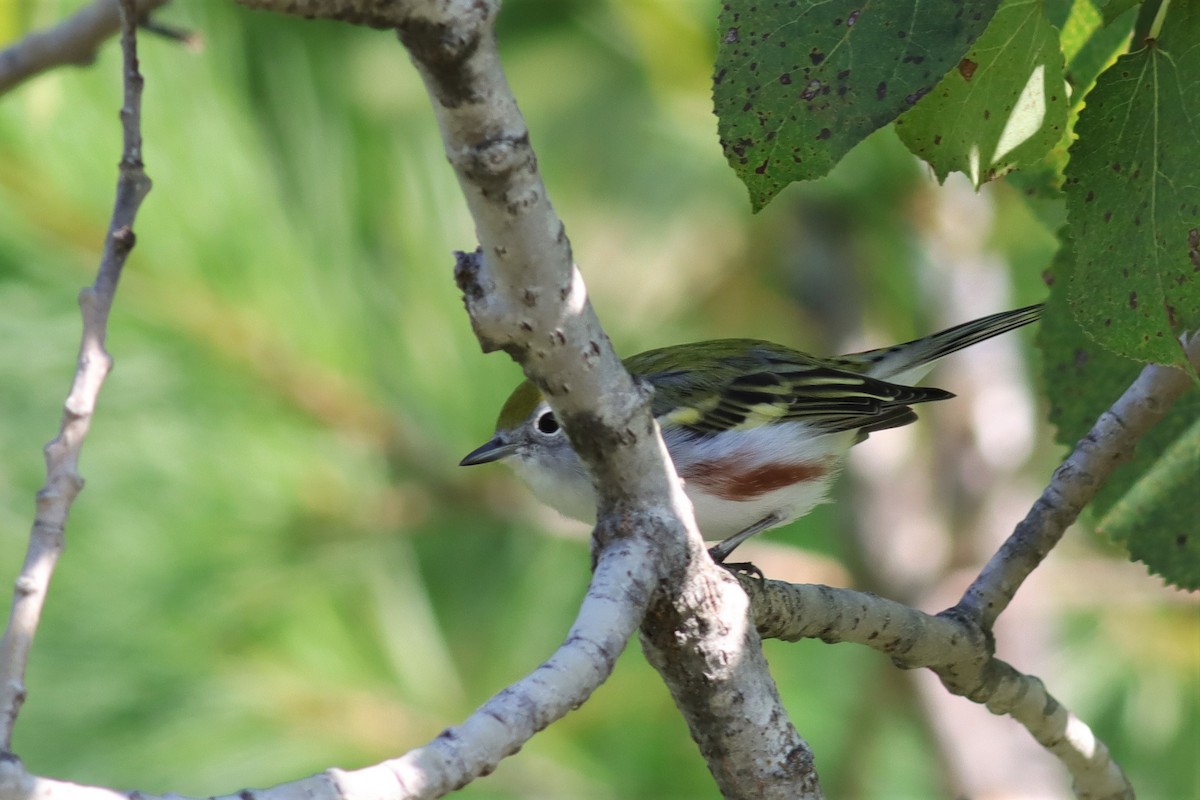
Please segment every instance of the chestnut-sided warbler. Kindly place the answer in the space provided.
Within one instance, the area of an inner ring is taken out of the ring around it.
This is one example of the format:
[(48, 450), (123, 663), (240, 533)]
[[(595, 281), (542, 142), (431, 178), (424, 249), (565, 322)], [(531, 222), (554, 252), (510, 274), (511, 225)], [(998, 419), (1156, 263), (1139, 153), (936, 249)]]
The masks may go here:
[[(1043, 307), (1037, 305), (984, 317), (904, 344), (831, 358), (817, 358), (781, 345), (750, 339), (724, 339), (671, 346), (634, 355), (623, 362), (627, 370), (653, 387), (652, 410), (704, 536), (722, 539), (709, 553), (719, 564), (749, 536), (797, 519), (822, 502), (849, 449), (875, 432), (915, 422), (914, 404), (953, 397), (942, 389), (913, 387), (935, 361), (958, 350), (1038, 320)], [(499, 414), (493, 438), (461, 459), (464, 467), (503, 459), (541, 500), (567, 516), (591, 523), (595, 518), (596, 497), (591, 480), (539, 389), (527, 379), (513, 391)]]

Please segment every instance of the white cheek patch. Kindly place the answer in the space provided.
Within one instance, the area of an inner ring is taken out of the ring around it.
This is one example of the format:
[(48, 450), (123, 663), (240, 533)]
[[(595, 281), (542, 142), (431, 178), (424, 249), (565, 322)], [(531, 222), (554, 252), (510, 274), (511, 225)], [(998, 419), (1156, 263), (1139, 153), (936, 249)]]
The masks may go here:
[(504, 461), (531, 490), (539, 500), (565, 516), (591, 524), (595, 522), (596, 498), (590, 479), (569, 447), (555, 448), (563, 453), (547, 452), (537, 463), (525, 453), (519, 453)]

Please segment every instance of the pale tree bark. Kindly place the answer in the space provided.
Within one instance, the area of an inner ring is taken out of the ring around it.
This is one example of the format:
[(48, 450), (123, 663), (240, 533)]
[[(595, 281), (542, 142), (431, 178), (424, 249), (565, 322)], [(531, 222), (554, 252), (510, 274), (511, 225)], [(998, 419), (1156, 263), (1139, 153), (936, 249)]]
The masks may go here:
[(120, 113), (123, 141), (115, 203), (95, 283), (81, 291), (79, 301), (84, 323), (74, 382), (66, 401), (59, 435), (45, 447), (46, 481), (37, 498), (37, 511), (24, 564), (18, 577), (8, 623), (0, 647), (0, 752), (11, 752), (12, 732), (26, 695), (24, 678), (31, 648), (55, 566), (65, 546), (65, 529), (70, 508), (84, 484), (77, 465), (103, 383), (113, 364), (105, 347), (108, 319), (123, 266), (135, 243), (133, 225), (139, 206), (152, 185), (143, 170), (140, 124), (142, 84), (136, 56), (136, 13), (134, 0), (124, 0), (121, 7), (124, 89), (124, 101)]
[[(1130, 459), (1139, 439), (1163, 417), (1178, 397), (1192, 385), (1192, 377), (1179, 368), (1151, 364), (1143, 369), (1138, 378), (1098, 420), (1054, 474), (1045, 491), (1011, 536), (990, 560), (956, 606), (957, 611), (989, 631), (1024, 581), (1052, 549), (1116, 468)], [(1200, 370), (1200, 334), (1193, 333), (1182, 342), (1185, 355), (1196, 369)]]

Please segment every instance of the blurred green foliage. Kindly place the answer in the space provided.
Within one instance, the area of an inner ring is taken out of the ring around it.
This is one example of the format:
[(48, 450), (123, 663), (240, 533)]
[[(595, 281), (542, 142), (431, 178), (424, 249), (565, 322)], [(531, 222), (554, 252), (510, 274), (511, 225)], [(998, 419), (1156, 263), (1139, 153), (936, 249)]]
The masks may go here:
[[(197, 0), (169, 5), (162, 19), (202, 33), (203, 52), (143, 36), (145, 163), (156, 186), (144, 206), (112, 320), (109, 347), (116, 359), (80, 466), (89, 483), (76, 505), (30, 668), (30, 698), (16, 730), (16, 750), (34, 772), (81, 782), (203, 795), (271, 784), (327, 768), (364, 766), (425, 742), (548, 655), (565, 634), (589, 576), (586, 535), (543, 510), (500, 469), (457, 470), (457, 458), (483, 439), (519, 371), (502, 357), (480, 355), (451, 279), (451, 250), (474, 247), (472, 231), (417, 77), (392, 35), (245, 11), (231, 3)], [(719, 150), (710, 99), (716, 2), (509, 2), (500, 24), (503, 52), (557, 210), (565, 219), (596, 306), (621, 353), (697, 338), (758, 335), (822, 352), (903, 340), (970, 316), (929, 263), (926, 241), (939, 191), (887, 130), (857, 147), (826, 181), (790, 190), (756, 218)], [(40, 448), (54, 433), (78, 346), (77, 289), (92, 279), (110, 207), (119, 147), (118, 48), (109, 42), (94, 66), (46, 74), (0, 100), (0, 571), (16, 575), (42, 476)], [(1097, 729), (1146, 798), (1184, 796), (1195, 787), (1194, 745), (1200, 741), (1195, 606), (1150, 593), (1144, 598), (1094, 595), (1054, 604), (1052, 691)], [(463, 793), (470, 798), (716, 796), (710, 780), (664, 687), (633, 646), (594, 698)], [(795, 725), (810, 739), (831, 797), (934, 797), (949, 785), (929, 725), (908, 681), (878, 655), (855, 647), (767, 644)], [(1003, 280), (995, 302), (1036, 301), (1055, 238), (1016, 192), (989, 186), (985, 250)], [(843, 500), (770, 537), (842, 563), (846, 582), (871, 587), (870, 557), (856, 549), (856, 481), (845, 481)], [(1077, 537), (1055, 557), (1127, 576), (1141, 571)], [(81, 4), (65, 2), (0, 10), (12, 30), (47, 25)], [(1039, 451), (1029, 481), (1043, 481), (1058, 454)]]
[[(1068, 224), (1061, 233), (1076, 262), (1070, 281), (1052, 281), (1047, 315), (1058, 330), (1070, 326), (1113, 353), (1145, 363), (1175, 364), (1191, 371), (1178, 339), (1200, 325), (1200, 177), (1193, 155), (1199, 144), (1200, 101), (1190, 89), (1200, 78), (1200, 58), (1192, 45), (1200, 35), (1200, 11), (1191, 3), (1097, 4), (1092, 0), (1004, 0), (979, 0), (967, 8), (903, 0), (869, 9), (854, 1), (761, 4), (756, 0), (730, 0), (722, 5), (713, 97), (721, 143), (730, 164), (745, 183), (753, 206), (762, 207), (791, 182), (821, 177), (866, 135), (893, 120), (900, 139), (944, 181), (951, 172), (965, 173), (976, 187), (1020, 168), (1011, 183), (1036, 197), (1066, 200)], [(1183, 434), (1171, 425), (1171, 452), (1142, 443), (1139, 491), (1120, 502), (1121, 513), (1104, 522), (1111, 537), (1173, 586), (1200, 590), (1200, 563), (1193, 535), (1200, 504), (1189, 490), (1200, 470), (1200, 428)], [(1043, 337), (1050, 366), (1075, 355), (1049, 337)], [(1048, 395), (1061, 398), (1063, 372), (1051, 367), (1045, 372)], [(1115, 381), (1126, 378), (1101, 359), (1092, 369)], [(1059, 428), (1060, 441), (1071, 445), (1085, 430)], [(1084, 408), (1089, 421), (1110, 404), (1107, 397)]]

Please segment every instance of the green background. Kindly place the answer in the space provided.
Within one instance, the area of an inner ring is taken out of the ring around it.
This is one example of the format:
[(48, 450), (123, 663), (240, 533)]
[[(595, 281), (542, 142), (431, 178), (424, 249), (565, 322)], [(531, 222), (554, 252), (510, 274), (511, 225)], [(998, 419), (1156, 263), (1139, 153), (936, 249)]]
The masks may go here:
[[(15, 750), (37, 774), (87, 783), (204, 795), (273, 784), (327, 768), (365, 766), (424, 743), (541, 661), (563, 638), (588, 580), (587, 533), (541, 508), (501, 467), (456, 468), (457, 459), (488, 436), (495, 412), (520, 373), (504, 356), (480, 354), (453, 284), (451, 250), (474, 247), (473, 234), (418, 80), (393, 35), (252, 12), (218, 0), (176, 1), (159, 16), (204, 35), (199, 54), (159, 38), (143, 38), (145, 164), (155, 185), (137, 221), (138, 241), (118, 295), (108, 344), (116, 360), (80, 465), (88, 485), (76, 504), (29, 671), (30, 698), (16, 729)], [(883, 345), (1042, 296), (1061, 206), (1030, 205), (1006, 185), (989, 185), (978, 198), (962, 180), (940, 188), (887, 129), (872, 136), (823, 181), (789, 189), (757, 217), (719, 149), (710, 98), (717, 4), (630, 2), (508, 3), (501, 20), (502, 50), (556, 208), (563, 217), (598, 310), (620, 353), (713, 336), (756, 336), (826, 353)], [(932, 379), (961, 397), (925, 410), (917, 427), (875, 435), (857, 451), (832, 504), (746, 548), (768, 575), (869, 588), (934, 612), (948, 605), (1027, 507), (1061, 455), (1018, 355), (1031, 339), (1023, 333), (961, 355)], [(91, 280), (110, 210), (119, 148), (119, 52), (111, 41), (91, 68), (61, 68), (0, 99), (0, 579), (18, 572), (42, 474), (41, 446), (55, 433), (78, 347), (77, 289)], [(1194, 796), (1198, 786), (1200, 647), (1195, 603), (1081, 531), (1072, 531), (999, 625), (999, 655), (1037, 675), (1108, 744), (1145, 799)], [(1012, 785), (1002, 765), (1017, 764), (1065, 797), (1070, 780), (1020, 729), (861, 648), (812, 642), (766, 645), (795, 725), (811, 742), (830, 797), (925, 798)], [(593, 699), (462, 793), (468, 798), (717, 796), (666, 691), (634, 644)], [(8, 33), (51, 24), (80, 3), (0, 4)], [(944, 739), (956, 729), (974, 742), (973, 757)]]

